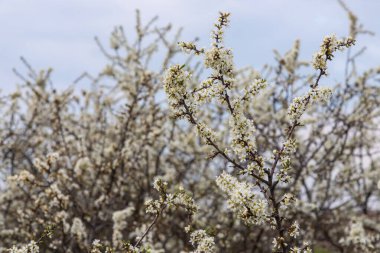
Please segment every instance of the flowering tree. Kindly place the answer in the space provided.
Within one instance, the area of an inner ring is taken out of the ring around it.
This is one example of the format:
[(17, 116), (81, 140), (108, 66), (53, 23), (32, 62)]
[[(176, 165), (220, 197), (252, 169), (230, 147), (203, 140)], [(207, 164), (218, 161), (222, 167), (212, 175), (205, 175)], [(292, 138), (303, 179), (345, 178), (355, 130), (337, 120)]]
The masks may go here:
[[(338, 40), (335, 35), (325, 37), (311, 64), (317, 73), (304, 77), (297, 73), (301, 67), (309, 65), (298, 60), (299, 41), (295, 42), (293, 49), (283, 56), (276, 52), (278, 63), (274, 77), (270, 75), (264, 79), (258, 72), (251, 71), (246, 78), (244, 71), (235, 70), (232, 51), (223, 44), (224, 28), (228, 25), (229, 13), (221, 13), (212, 33), (213, 43), (211, 49), (203, 49), (192, 43), (178, 43), (186, 52), (204, 57), (204, 67), (211, 70), (210, 75), (196, 86), (191, 81), (191, 71), (184, 65), (174, 65), (167, 71), (164, 82), (164, 88), (176, 118), (184, 118), (192, 124), (205, 144), (211, 147), (212, 156), (226, 160), (232, 168), (231, 173), (245, 176), (249, 181), (241, 181), (224, 171), (215, 182), (228, 198), (228, 206), (245, 224), (261, 227), (273, 237), (273, 252), (311, 252), (310, 242), (329, 243), (331, 247), (342, 252), (350, 251), (354, 248), (359, 251), (372, 252), (376, 247), (378, 230), (369, 225), (374, 217), (368, 217), (368, 209), (376, 213), (376, 207), (368, 200), (373, 196), (378, 178), (367, 178), (368, 174), (376, 174), (374, 165), (376, 150), (374, 144), (377, 128), (363, 129), (363, 118), (369, 121), (365, 124), (376, 124), (377, 118), (376, 105), (378, 101), (375, 94), (370, 99), (367, 92), (378, 94), (377, 84), (363, 84), (355, 68), (356, 55), (347, 54), (347, 58), (344, 84), (338, 84), (333, 88), (321, 87), (322, 78), (327, 75), (327, 63), (332, 60), (336, 51), (352, 47), (358, 34), (366, 32), (357, 23), (357, 18), (343, 5), (347, 11), (351, 22), (350, 35), (347, 39)], [(206, 113), (222, 113), (225, 124), (213, 124), (214, 118)], [(354, 197), (351, 187), (360, 188), (360, 197)], [(319, 102), (325, 103), (326, 108), (319, 108), (314, 105)], [(365, 144), (357, 139), (358, 135), (368, 139)], [(345, 220), (355, 213), (356, 219)], [(270, 101), (269, 106), (263, 105), (263, 101)], [(370, 70), (365, 76), (370, 72), (376, 75), (377, 70)], [(258, 241), (263, 236), (261, 232), (257, 235)], [(310, 90), (305, 90), (305, 84), (309, 84)], [(364, 230), (363, 223), (367, 224), (368, 231)], [(345, 228), (348, 221), (351, 227)], [(257, 96), (263, 91), (262, 97)], [(330, 102), (333, 90), (334, 95)]]
[[(154, 20), (143, 26), (137, 14), (136, 41), (128, 42), (121, 27), (116, 28), (111, 37), (111, 52), (107, 52), (98, 42), (109, 62), (101, 73), (95, 77), (83, 75), (93, 83), (90, 89), (78, 92), (72, 88), (60, 91), (53, 88), (49, 75), (51, 70), (37, 73), (25, 62), (30, 72), (27, 78), (19, 74), (24, 82), (15, 92), (2, 98), (1, 149), (1, 172), (6, 181), (2, 184), (0, 220), (0, 245), (4, 250), (15, 244), (32, 241), (31, 245), (21, 248), (21, 252), (33, 251), (38, 246), (42, 252), (87, 252), (93, 243), (119, 251), (129, 242), (133, 245), (142, 246), (138, 238), (144, 235), (144, 248), (160, 248), (171, 251), (177, 248), (190, 247), (189, 239), (184, 234), (183, 227), (187, 226), (187, 218), (194, 210), (194, 205), (182, 208), (174, 225), (170, 219), (160, 219), (157, 223), (160, 227), (156, 233), (144, 234), (152, 220), (145, 212), (156, 214), (154, 210), (158, 203), (146, 210), (144, 202), (156, 195), (152, 180), (157, 177), (172, 184), (170, 200), (176, 202), (165, 205), (172, 213), (174, 207), (190, 204), (187, 191), (180, 187), (180, 183), (190, 190), (199, 180), (193, 179), (196, 173), (204, 180), (211, 177), (208, 171), (199, 172), (195, 169), (208, 167), (211, 162), (198, 159), (203, 149), (193, 141), (194, 137), (170, 119), (159, 98), (161, 74), (172, 57), (177, 53), (176, 44), (178, 34), (174, 36), (173, 43), (168, 40), (171, 27), (152, 28)], [(157, 72), (150, 69), (150, 60), (161, 56), (162, 66)], [(166, 55), (156, 56), (158, 46), (164, 47), (160, 51), (167, 51)], [(206, 196), (207, 189), (199, 189), (197, 194)], [(165, 231), (165, 239), (159, 231)]]
[[(311, 62), (299, 59), (300, 41), (296, 41), (290, 51), (283, 55), (275, 50), (276, 66), (266, 66), (261, 73), (252, 68), (238, 69), (233, 63), (233, 52), (224, 44), (225, 30), (229, 23), (230, 14), (221, 12), (212, 32), (211, 48), (200, 48), (195, 42), (178, 42), (179, 34), (169, 35), (170, 27), (153, 28), (154, 19), (143, 26), (137, 13), (136, 40), (131, 42), (125, 36), (122, 28), (116, 28), (110, 37), (111, 53), (97, 41), (108, 62), (104, 70), (95, 77), (85, 74), (81, 79), (92, 81), (91, 88), (80, 92), (72, 88), (61, 91), (55, 90), (49, 77), (51, 70), (36, 73), (25, 61), (30, 73), (27, 78), (18, 73), (24, 82), (14, 93), (2, 97), (2, 120), (0, 129), (3, 184), (0, 193), (0, 247), (11, 252), (304, 252), (319, 252), (322, 248), (331, 252), (375, 252), (380, 249), (378, 220), (379, 174), (377, 167), (377, 126), (379, 114), (378, 83), (379, 68), (360, 73), (355, 67), (362, 50), (351, 49), (360, 34), (367, 33), (358, 22), (356, 16), (342, 3), (350, 18), (350, 32), (347, 38), (339, 39), (334, 35), (326, 36)], [(327, 80), (329, 62), (344, 49), (347, 57), (344, 80), (335, 84)], [(171, 65), (180, 49), (190, 54), (184, 64)], [(151, 60), (160, 58), (161, 64), (158, 69), (151, 66)], [(166, 51), (166, 55), (156, 54), (157, 50)], [(164, 90), (168, 102), (162, 101)]]

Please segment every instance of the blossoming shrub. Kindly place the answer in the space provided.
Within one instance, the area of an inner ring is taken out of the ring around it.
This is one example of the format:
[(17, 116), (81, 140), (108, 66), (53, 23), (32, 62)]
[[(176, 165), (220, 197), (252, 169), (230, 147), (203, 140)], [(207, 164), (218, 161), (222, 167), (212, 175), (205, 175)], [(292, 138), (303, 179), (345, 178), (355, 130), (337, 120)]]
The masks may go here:
[[(108, 61), (103, 71), (96, 76), (85, 75), (81, 82), (91, 82), (90, 88), (78, 91), (72, 87), (62, 90), (55, 89), (49, 77), (51, 70), (37, 73), (28, 64), (29, 72), (27, 77), (20, 75), (24, 83), (12, 93), (1, 98), (1, 171), (2, 179), (0, 197), (0, 246), (3, 251), (14, 246), (23, 252), (30, 248), (36, 249), (35, 243), (25, 246), (31, 241), (37, 242), (47, 227), (52, 227), (51, 235), (38, 242), (39, 252), (88, 252), (93, 244), (102, 246), (101, 251), (107, 248), (121, 251), (126, 242), (135, 245), (154, 218), (148, 213), (144, 202), (158, 195), (153, 187), (153, 179), (158, 177), (169, 183), (178, 196), (173, 200), (176, 206), (181, 206), (178, 211), (168, 207), (164, 217), (177, 216), (175, 222), (170, 218), (160, 219), (141, 244), (146, 248), (174, 251), (183, 248), (190, 248), (192, 244), (183, 228), (189, 224), (187, 217), (191, 210), (182, 207), (190, 201), (188, 190), (194, 188), (201, 180), (211, 179), (215, 176), (206, 169), (212, 162), (203, 159), (203, 152), (195, 140), (195, 136), (171, 120), (162, 102), (161, 74), (170, 60), (178, 51), (176, 44), (178, 34), (170, 35), (170, 26), (156, 28), (152, 22), (143, 26), (137, 18), (136, 41), (128, 41), (121, 28), (116, 28), (111, 37), (111, 52), (100, 45)], [(198, 188), (196, 198), (202, 198), (207, 195), (208, 187)], [(154, 72), (150, 65), (152, 60), (161, 60), (162, 66)], [(165, 53), (156, 54), (158, 46)], [(177, 190), (182, 184), (187, 190)]]
[[(379, 106), (379, 67), (362, 72), (356, 70), (357, 59), (362, 51), (353, 47), (360, 34), (366, 33), (353, 13), (342, 3), (350, 18), (350, 35), (340, 40), (334, 35), (326, 36), (311, 62), (299, 59), (300, 41), (296, 40), (292, 49), (283, 55), (275, 51), (276, 66), (267, 66), (260, 72), (252, 68), (237, 69), (233, 60), (233, 51), (224, 44), (225, 31), (230, 19), (230, 13), (220, 13), (211, 35), (211, 48), (202, 48), (194, 42), (178, 42), (179, 34), (169, 35), (170, 27), (153, 28), (154, 20), (143, 26), (137, 14), (136, 39), (133, 43), (126, 38), (122, 28), (116, 28), (111, 37), (111, 53), (97, 41), (109, 64), (96, 77), (84, 74), (82, 80), (92, 81), (90, 88), (80, 91), (70, 88), (60, 91), (53, 88), (49, 70), (37, 73), (26, 63), (30, 73), (27, 78), (19, 75), (25, 83), (13, 93), (2, 97), (2, 119), (0, 127), (1, 174), (3, 179), (0, 194), (0, 245), (2, 251), (21, 252), (317, 252), (321, 249), (331, 252), (375, 252), (380, 250), (378, 219), (379, 179), (377, 149)], [(343, 81), (335, 83), (325, 78), (328, 74), (328, 64), (335, 57), (342, 57), (340, 51), (346, 51), (346, 61)], [(190, 55), (184, 64), (174, 64), (179, 49)], [(151, 67), (152, 59), (161, 61), (162, 65)], [(167, 53), (157, 54), (158, 49)], [(163, 101), (163, 90), (167, 99)]]

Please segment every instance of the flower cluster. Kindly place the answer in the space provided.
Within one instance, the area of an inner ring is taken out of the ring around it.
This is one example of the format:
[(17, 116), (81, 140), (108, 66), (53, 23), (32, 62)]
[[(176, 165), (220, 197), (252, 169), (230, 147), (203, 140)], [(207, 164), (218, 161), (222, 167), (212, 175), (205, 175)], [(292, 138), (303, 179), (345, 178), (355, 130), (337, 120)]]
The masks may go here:
[(231, 141), (231, 147), (240, 160), (246, 160), (247, 156), (256, 152), (256, 144), (254, 136), (255, 130), (252, 120), (247, 119), (240, 110), (236, 110), (238, 106), (235, 106), (235, 110), (230, 119), (229, 124), (230, 124), (232, 140)]
[(81, 219), (76, 217), (73, 220), (73, 221), (70, 232), (71, 232), (72, 236), (80, 243), (87, 239), (87, 232), (85, 227)]
[(212, 47), (212, 48), (206, 51), (205, 54), (204, 64), (206, 68), (210, 68), (213, 69), (214, 73), (215, 76), (220, 75), (224, 75), (228, 77), (233, 77), (233, 55), (231, 50), (221, 47)]
[(147, 200), (145, 204), (147, 213), (152, 213), (158, 215), (165, 209), (175, 207), (181, 207), (187, 210), (190, 215), (194, 215), (197, 212), (198, 208), (191, 196), (181, 185), (172, 193), (168, 193), (168, 183), (163, 181), (161, 178), (156, 178), (154, 181), (153, 186), (158, 192), (160, 195), (159, 199), (155, 200), (151, 199)]
[(186, 84), (187, 80), (189, 80), (190, 76), (190, 74), (184, 70), (184, 66), (177, 65), (173, 65), (167, 70), (163, 81), (164, 85), (164, 90), (166, 93), (168, 97), (169, 105), (173, 108), (175, 108), (181, 105), (183, 99), (187, 97)]
[(113, 229), (112, 240), (114, 247), (118, 247), (121, 246), (124, 238), (122, 231), (126, 228), (128, 224), (127, 222), (127, 218), (130, 217), (135, 209), (132, 205), (122, 210), (114, 212), (112, 217), (113, 221)]
[(254, 194), (253, 189), (253, 185), (246, 182), (240, 182), (234, 177), (225, 172), (223, 172), (216, 180), (217, 185), (223, 192), (227, 194), (228, 198), (228, 205), (245, 223), (250, 224), (260, 224), (264, 223), (267, 219), (266, 213), (267, 207), (266, 202)]
[(10, 185), (23, 185), (27, 183), (32, 183), (36, 180), (35, 179), (34, 175), (30, 173), (30, 172), (26, 170), (22, 170), (20, 173), (12, 176), (9, 176), (7, 180)]
[(210, 144), (216, 140), (216, 135), (212, 129), (211, 129), (203, 123), (198, 123), (197, 126), (197, 132), (200, 137), (207, 143), (205, 144)]
[[(289, 182), (290, 180), (289, 172), (291, 169), (291, 156), (296, 150), (296, 143), (294, 139), (289, 139), (283, 143), (283, 149), (280, 155), (281, 165), (281, 169), (280, 169), (278, 174), (277, 175), (277, 179), (284, 182)], [(278, 155), (278, 154), (277, 150), (274, 153)]]
[(39, 247), (35, 241), (31, 241), (30, 243), (26, 245), (19, 248), (18, 248), (15, 246), (14, 246), (10, 249), (9, 250), (10, 253), (39, 253)]
[(199, 55), (203, 53), (204, 53), (204, 49), (202, 48), (203, 49), (198, 49), (196, 45), (192, 42), (179, 42), (178, 45), (182, 48), (184, 52), (189, 53), (194, 52), (194, 54)]
[(244, 94), (241, 98), (241, 100), (248, 101), (259, 94), (260, 91), (266, 88), (268, 84), (267, 83), (265, 79), (255, 79), (250, 85), (249, 87), (245, 88)]
[(315, 88), (311, 90), (306, 95), (299, 97), (294, 98), (288, 110), (288, 115), (292, 124), (293, 124), (299, 121), (301, 117), (309, 106), (316, 102), (327, 102), (332, 94), (332, 90), (329, 88)]
[(223, 42), (224, 28), (228, 26), (230, 22), (229, 17), (230, 19), (230, 13), (226, 12), (220, 12), (219, 15), (217, 22), (214, 25), (216, 29), (212, 31), (212, 37), (214, 41), (213, 47)]
[(90, 253), (111, 253), (115, 252), (115, 249), (105, 245), (98, 239), (95, 239), (92, 244), (91, 247)]
[(332, 60), (335, 51), (340, 50), (344, 48), (348, 48), (355, 44), (355, 40), (350, 37), (342, 40), (337, 39), (335, 35), (331, 35), (325, 37), (320, 47), (320, 50), (314, 55), (312, 64), (315, 69), (320, 70), (323, 72), (321, 73), (326, 73), (327, 67), (327, 61)]
[(214, 238), (208, 235), (207, 235), (206, 231), (202, 230), (197, 230), (193, 232), (192, 232), (190, 236), (190, 241), (195, 248), (196, 246), (194, 253), (211, 253), (216, 252)]
[(358, 220), (352, 220), (348, 227), (347, 228), (345, 237), (340, 239), (339, 242), (342, 245), (348, 248), (350, 248), (356, 251), (357, 252), (361, 252), (365, 253), (374, 252), (375, 249), (372, 243), (372, 242), (371, 238), (366, 235), (366, 232), (363, 225), (362, 221)]
[(289, 235), (294, 238), (297, 238), (300, 234), (300, 229), (299, 225), (297, 221), (294, 221), (294, 222), (291, 226), (289, 230)]

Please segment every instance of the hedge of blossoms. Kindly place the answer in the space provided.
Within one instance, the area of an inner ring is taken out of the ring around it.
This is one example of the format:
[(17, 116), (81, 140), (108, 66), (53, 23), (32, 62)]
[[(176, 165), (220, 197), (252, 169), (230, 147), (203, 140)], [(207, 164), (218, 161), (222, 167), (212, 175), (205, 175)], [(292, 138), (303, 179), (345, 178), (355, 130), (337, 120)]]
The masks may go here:
[[(30, 72), (27, 78), (19, 74), (24, 82), (14, 93), (2, 97), (2, 122), (0, 130), (3, 181), (0, 193), (0, 246), (4, 252), (290, 252), (374, 252), (380, 251), (378, 217), (379, 179), (377, 149), (379, 106), (379, 67), (362, 72), (356, 70), (357, 60), (363, 50), (352, 47), (365, 31), (351, 11), (342, 3), (350, 19), (349, 37), (340, 40), (334, 35), (326, 36), (311, 62), (299, 59), (300, 41), (296, 41), (291, 49), (283, 55), (275, 51), (276, 66), (264, 66), (260, 72), (252, 68), (239, 69), (233, 64), (233, 51), (223, 43), (225, 28), (229, 25), (230, 13), (221, 13), (212, 32), (211, 48), (201, 48), (194, 42), (178, 42), (179, 34), (169, 35), (170, 27), (154, 28), (154, 19), (143, 26), (137, 14), (135, 42), (126, 38), (122, 28), (116, 28), (111, 37), (111, 53), (98, 43), (109, 63), (100, 74), (94, 77), (85, 73), (81, 81), (90, 80), (93, 84), (80, 94), (72, 88), (56, 91), (49, 77), (51, 70), (37, 73), (26, 63)], [(344, 79), (335, 84), (327, 78), (329, 60), (343, 55), (338, 51), (345, 51)], [(184, 64), (172, 64), (180, 48), (190, 55)], [(151, 67), (151, 60), (163, 62), (159, 69)], [(162, 100), (164, 90), (168, 102)]]

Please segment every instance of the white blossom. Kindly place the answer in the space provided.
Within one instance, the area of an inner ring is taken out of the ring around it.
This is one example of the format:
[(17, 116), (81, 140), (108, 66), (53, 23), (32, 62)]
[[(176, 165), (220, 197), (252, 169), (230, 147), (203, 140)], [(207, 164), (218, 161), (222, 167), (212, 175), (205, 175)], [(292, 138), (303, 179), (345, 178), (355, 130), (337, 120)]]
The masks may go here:
[(291, 122), (295, 122), (299, 121), (301, 117), (308, 107), (312, 105), (313, 103), (318, 102), (327, 102), (332, 94), (332, 90), (328, 88), (316, 88), (309, 91), (308, 94), (303, 96), (294, 98), (292, 103), (291, 104), (288, 109), (288, 115), (291, 121)]
[(206, 51), (205, 54), (205, 58), (204, 63), (205, 67), (213, 69), (215, 73), (213, 74), (218, 75), (225, 75), (229, 77), (233, 77), (234, 64), (233, 63), (233, 55), (231, 50), (229, 49), (216, 47), (212, 47), (211, 49)]
[(128, 225), (127, 218), (130, 217), (135, 209), (133, 206), (129, 206), (125, 208), (125, 209), (117, 211), (114, 212), (112, 217), (113, 223), (113, 228), (112, 241), (114, 246), (117, 247), (117, 246), (121, 245), (123, 238), (123, 230), (128, 227), (126, 226)]
[(234, 177), (230, 175), (224, 172), (216, 179), (217, 186), (228, 195), (228, 205), (245, 223), (250, 224), (260, 224), (264, 223), (267, 219), (266, 210), (267, 212), (267, 205), (265, 201), (260, 199), (254, 194), (253, 189), (253, 185), (246, 182), (240, 182)]
[(184, 66), (177, 65), (173, 65), (166, 71), (165, 76), (163, 81), (164, 85), (164, 91), (166, 92), (168, 99), (169, 105), (174, 109), (175, 109), (179, 106), (181, 102), (187, 95), (186, 87), (186, 83), (189, 79), (190, 78), (190, 74), (184, 70)]
[(19, 248), (15, 246), (14, 246), (10, 249), (9, 250), (10, 253), (39, 253), (39, 247), (36, 242), (32, 240), (29, 244), (28, 244)]
[(207, 234), (204, 230), (197, 230), (193, 232), (192, 232), (190, 236), (190, 241), (192, 244), (192, 245), (196, 247), (194, 253), (209, 253), (216, 252), (214, 238), (208, 235)]
[(70, 232), (75, 237), (78, 242), (83, 242), (87, 237), (87, 232), (85, 227), (81, 219), (80, 219), (76, 217), (73, 220)]

